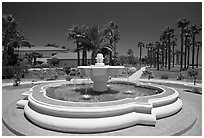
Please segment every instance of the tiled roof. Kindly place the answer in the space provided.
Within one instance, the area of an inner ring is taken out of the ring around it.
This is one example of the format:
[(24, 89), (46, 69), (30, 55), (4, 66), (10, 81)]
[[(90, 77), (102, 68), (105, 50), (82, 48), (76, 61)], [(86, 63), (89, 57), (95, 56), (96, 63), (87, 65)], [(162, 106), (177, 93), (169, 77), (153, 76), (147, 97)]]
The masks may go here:
[(66, 51), (66, 49), (55, 47), (30, 47), (32, 48), (26, 47), (21, 47), (20, 46), (19, 51)]
[[(58, 53), (55, 55), (50, 57), (51, 60), (53, 57), (60, 59), (77, 59), (77, 52), (68, 52), (64, 53)], [(91, 59), (91, 52), (87, 52), (87, 58), (90, 59)], [(82, 53), (80, 53), (80, 59), (82, 59)]]

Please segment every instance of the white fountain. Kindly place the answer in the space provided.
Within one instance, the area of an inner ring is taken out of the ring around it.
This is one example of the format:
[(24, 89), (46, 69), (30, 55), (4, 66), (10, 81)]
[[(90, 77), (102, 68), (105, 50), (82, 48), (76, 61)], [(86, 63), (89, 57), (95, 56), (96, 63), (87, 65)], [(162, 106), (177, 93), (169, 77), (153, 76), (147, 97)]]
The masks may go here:
[(103, 62), (103, 58), (104, 60), (103, 54), (99, 53), (98, 53), (96, 58), (95, 58), (97, 63), (94, 64), (96, 65), (86, 66), (79, 66), (77, 67), (83, 76), (84, 75), (90, 76), (90, 77), (93, 82), (93, 91), (99, 92), (103, 92), (108, 90), (107, 83), (107, 81), (111, 78), (109, 77), (114, 77), (119, 75), (123, 73), (122, 72), (124, 68), (124, 66), (113, 66), (105, 65)]

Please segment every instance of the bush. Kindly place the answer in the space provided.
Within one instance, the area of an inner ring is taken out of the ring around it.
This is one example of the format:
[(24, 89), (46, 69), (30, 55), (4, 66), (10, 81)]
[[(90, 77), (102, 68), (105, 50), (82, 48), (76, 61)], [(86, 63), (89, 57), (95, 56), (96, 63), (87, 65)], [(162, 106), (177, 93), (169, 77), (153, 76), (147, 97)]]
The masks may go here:
[(163, 74), (161, 77), (161, 79), (168, 79), (168, 75), (167, 74)]
[(15, 67), (13, 66), (3, 66), (2, 69), (2, 77), (3, 79), (8, 78), (8, 79), (14, 77), (14, 72), (15, 74), (14, 70), (15, 72)]
[(63, 69), (64, 71), (67, 75), (71, 72), (71, 68), (69, 66), (65, 66)]
[(71, 80), (71, 76), (68, 75), (66, 78), (66, 81), (70, 81)]

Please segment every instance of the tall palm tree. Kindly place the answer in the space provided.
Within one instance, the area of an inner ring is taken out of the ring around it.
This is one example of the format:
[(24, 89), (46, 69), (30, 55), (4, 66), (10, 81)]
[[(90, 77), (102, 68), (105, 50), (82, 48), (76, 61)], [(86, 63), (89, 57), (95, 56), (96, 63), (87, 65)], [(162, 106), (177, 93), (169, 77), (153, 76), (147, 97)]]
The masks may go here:
[(182, 18), (178, 20), (177, 23), (176, 22), (178, 28), (181, 28), (181, 54), (180, 67), (180, 71), (184, 70), (183, 69), (183, 42), (184, 28), (191, 23), (190, 22), (189, 20), (185, 18)]
[[(112, 22), (110, 22), (106, 25), (105, 26), (103, 30), (106, 40), (107, 38), (112, 46), (113, 45), (114, 48), (113, 55), (114, 53), (113, 57), (117, 56), (115, 54), (117, 53), (116, 48), (116, 43), (120, 40), (120, 36), (118, 27), (115, 23), (111, 21)], [(113, 64), (112, 61), (112, 52), (109, 53), (111, 53), (110, 56), (110, 60), (111, 64)]]
[(198, 65), (199, 61), (198, 63), (199, 59), (199, 48), (202, 46), (201, 41), (197, 41), (196, 43), (197, 51), (197, 57), (196, 55), (197, 59), (196, 62), (197, 60), (196, 66), (198, 69)]
[(104, 48), (110, 50), (108, 51), (113, 52), (114, 50), (114, 46), (109, 43), (105, 42), (105, 38), (104, 33), (102, 30), (100, 30), (98, 26), (92, 26), (87, 29), (85, 34), (85, 38), (83, 42), (87, 44), (92, 51), (91, 60), (92, 64), (96, 63), (95, 62), (95, 58), (97, 54), (100, 50)]
[(157, 70), (159, 70), (160, 61), (159, 60), (160, 58), (159, 57), (160, 53), (159, 53), (161, 46), (160, 42), (158, 40), (155, 44), (156, 54), (156, 58)]
[(83, 26), (82, 27), (78, 25), (73, 25), (71, 29), (70, 28), (68, 34), (67, 39), (68, 41), (73, 40), (74, 40), (74, 43), (76, 43), (77, 47), (75, 51), (77, 52), (78, 64), (79, 67), (80, 65), (80, 51), (82, 48), (81, 41), (80, 41), (83, 37), (84, 39), (85, 28), (87, 27)]
[(174, 38), (175, 34), (174, 36), (174, 31), (176, 30), (172, 29), (174, 28), (168, 27), (164, 30), (166, 31), (167, 40), (167, 44), (168, 48), (167, 46), (168, 50), (168, 70), (171, 70), (171, 39)]
[[(189, 52), (190, 45), (190, 41), (189, 38), (191, 35), (190, 34), (190, 30), (188, 26), (187, 25), (184, 29), (185, 44), (185, 51), (184, 55), (185, 53), (184, 58), (184, 68), (187, 69), (188, 68), (187, 65), (189, 66), (189, 60), (190, 52), (189, 54), (190, 50)], [(188, 59), (188, 65), (187, 62), (187, 57)], [(187, 55), (188, 53), (188, 57)]]
[(146, 46), (144, 44), (144, 43), (139, 41), (137, 46), (140, 48), (140, 65), (141, 67), (142, 59), (141, 61), (142, 51), (142, 47)]
[(180, 58), (179, 57), (181, 53), (181, 51), (177, 49), (175, 50), (176, 60), (176, 64), (178, 65), (180, 61), (179, 60)]
[(193, 24), (190, 26), (192, 37), (192, 67), (194, 70), (194, 59), (195, 45), (195, 35), (201, 33), (199, 32), (203, 29), (195, 24)]
[(174, 67), (175, 63), (175, 46), (177, 46), (176, 41), (174, 39), (171, 43), (172, 47), (172, 67)]
[(149, 62), (151, 68), (152, 64), (152, 53), (153, 43), (152, 42), (147, 44), (146, 43), (147, 52), (148, 64)]
[(162, 44), (161, 43), (162, 56), (161, 60), (162, 66), (163, 68), (164, 64), (164, 56), (165, 50), (166, 38), (166, 34), (164, 32), (163, 30), (163, 32), (160, 36), (160, 40)]

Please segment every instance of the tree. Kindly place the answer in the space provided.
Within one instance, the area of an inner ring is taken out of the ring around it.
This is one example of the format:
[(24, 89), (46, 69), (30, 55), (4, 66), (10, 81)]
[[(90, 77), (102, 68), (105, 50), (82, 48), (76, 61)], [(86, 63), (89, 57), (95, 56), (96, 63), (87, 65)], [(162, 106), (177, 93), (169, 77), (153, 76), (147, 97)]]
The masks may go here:
[(152, 55), (153, 43), (151, 43), (153, 42), (149, 43), (146, 45), (147, 51), (148, 62), (150, 65), (151, 68), (152, 66)]
[[(184, 67), (186, 70), (189, 66), (190, 51), (190, 39), (189, 39), (191, 35), (190, 34), (190, 30), (188, 26), (187, 25), (184, 29), (185, 43), (185, 51), (184, 55), (185, 53), (184, 58)], [(188, 53), (188, 57), (187, 55)]]
[(178, 28), (181, 28), (181, 54), (180, 67), (180, 71), (184, 70), (183, 69), (183, 42), (184, 28), (191, 23), (190, 22), (189, 20), (185, 18), (182, 18), (178, 20), (177, 23), (176, 22)]
[(167, 39), (168, 53), (168, 70), (172, 69), (171, 68), (171, 39), (174, 38), (175, 34), (174, 36), (174, 29), (170, 27), (167, 27), (165, 30)]
[(162, 42), (161, 46), (162, 52), (162, 58), (161, 62), (162, 64), (162, 68), (164, 65), (164, 53), (166, 45), (166, 35), (164, 31), (163, 31), (161, 35), (160, 36), (160, 41)]
[[(110, 22), (106, 25), (105, 26), (103, 30), (106, 40), (107, 38), (112, 46), (113, 44), (114, 50), (113, 49), (114, 56), (113, 54), (114, 58), (117, 51), (116, 50), (116, 43), (120, 40), (120, 36), (118, 27), (115, 23), (111, 21), (112, 22)], [(110, 51), (110, 60), (111, 64), (113, 64), (112, 59), (112, 55)]]
[(106, 40), (105, 36), (104, 29), (101, 29), (97, 26), (90, 26), (92, 27), (85, 26), (79, 27), (81, 26), (74, 26), (70, 31), (68, 35), (68, 40), (75, 40), (76, 44), (77, 42), (78, 61), (78, 66), (79, 64), (79, 57), (80, 59), (79, 52), (80, 50), (84, 50), (83, 53), (83, 58), (87, 57), (86, 56), (86, 52), (87, 50), (91, 50), (92, 51), (91, 60), (92, 64), (95, 64), (95, 58), (97, 54), (100, 50), (104, 48), (109, 50), (112, 54), (114, 50), (114, 49), (113, 45), (108, 42), (108, 43), (104, 40)]
[(190, 26), (192, 37), (192, 67), (194, 70), (194, 58), (195, 46), (195, 42), (196, 44), (195, 39), (195, 35), (201, 33), (199, 32), (203, 29), (195, 24), (193, 24)]
[(23, 40), (25, 39), (24, 36), (23, 32), (19, 30), (18, 25), (19, 27), (19, 24), (16, 19), (14, 19), (12, 15), (3, 15), (2, 18), (2, 38), (3, 54), (2, 59), (3, 57), (3, 65), (8, 66), (13, 66), (17, 64), (17, 61), (18, 55), (19, 54), (15, 53), (15, 49), (19, 49)]
[(71, 29), (69, 29), (68, 36), (67, 35), (67, 40), (69, 41), (73, 40), (74, 42), (75, 44), (76, 42), (77, 48), (74, 50), (77, 52), (78, 66), (80, 66), (80, 50), (82, 49), (80, 39), (83, 38), (85, 29), (85, 26), (80, 27), (79, 25), (73, 25)]
[(189, 68), (188, 73), (189, 76), (194, 78), (194, 85), (196, 85), (196, 81), (198, 73), (198, 71), (194, 69), (190, 69)]
[(155, 44), (156, 48), (155, 46), (156, 52), (157, 59), (156, 57), (157, 70), (159, 70), (160, 61), (159, 60), (159, 55), (160, 55), (159, 51), (161, 47), (161, 45), (159, 41), (158, 40)]
[(130, 49), (127, 51), (129, 63), (130, 64), (134, 63), (133, 62), (133, 53), (134, 53), (132, 49)]
[(171, 43), (172, 47), (172, 58), (173, 56), (172, 60), (173, 58), (172, 63), (172, 67), (174, 67), (175, 63), (175, 46), (177, 46), (176, 41), (173, 40)]
[(140, 65), (141, 67), (142, 59), (141, 61), (142, 51), (142, 47), (144, 47), (145, 46), (143, 42), (138, 42), (138, 45), (137, 45), (140, 49)]
[(50, 59), (50, 64), (54, 66), (55, 66), (59, 63), (59, 59), (55, 57), (54, 57)]
[(181, 53), (181, 51), (177, 49), (175, 50), (176, 60), (176, 64), (178, 65), (179, 64), (179, 60), (180, 58), (179, 57)]
[(47, 47), (58, 47), (60, 46), (56, 43), (48, 43), (44, 46)]
[(29, 54), (29, 55), (31, 59), (31, 61), (34, 61), (32, 63), (35, 67), (36, 63), (37, 58), (43, 57), (41, 56), (43, 55), (37, 52), (38, 51), (33, 51), (33, 52)]
[(196, 67), (198, 68), (199, 61), (198, 63), (199, 59), (199, 48), (202, 46), (201, 41), (197, 41), (196, 43), (197, 51), (197, 57), (196, 55), (197, 59), (196, 62), (197, 60)]
[(88, 41), (83, 41), (89, 46), (89, 50), (90, 48), (92, 52), (91, 59), (92, 64), (95, 64), (95, 58), (97, 54), (100, 50), (104, 48), (110, 50), (108, 51), (113, 52), (114, 50), (114, 46), (109, 43), (105, 42), (105, 38), (103, 30), (100, 30), (98, 26), (93, 26), (88, 28), (86, 33), (85, 34), (86, 38), (88, 38)]

